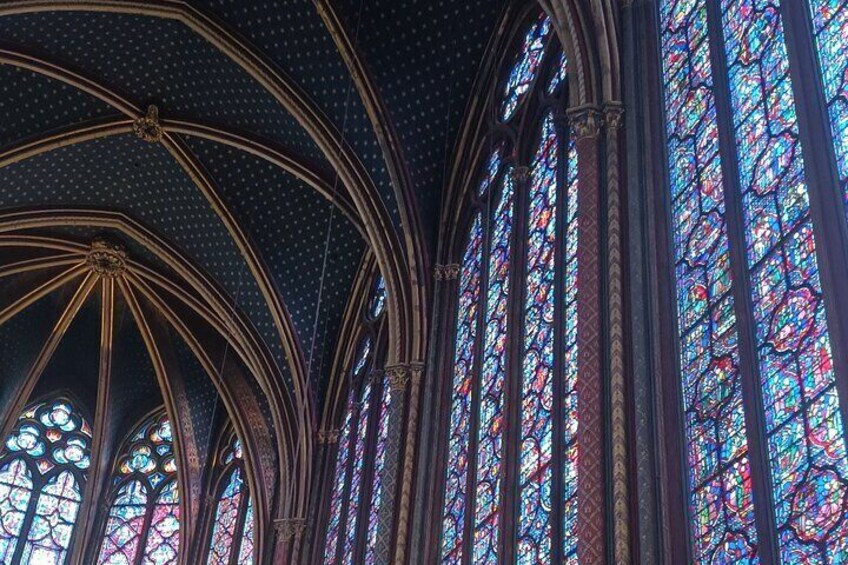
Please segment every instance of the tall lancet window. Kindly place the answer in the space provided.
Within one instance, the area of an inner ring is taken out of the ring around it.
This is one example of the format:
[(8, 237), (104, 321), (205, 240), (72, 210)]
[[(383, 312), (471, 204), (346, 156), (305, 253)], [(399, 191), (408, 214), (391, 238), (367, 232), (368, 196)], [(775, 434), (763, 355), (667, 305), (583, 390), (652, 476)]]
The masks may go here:
[(324, 554), (324, 565), (362, 563), (370, 565), (377, 561), (380, 508), (384, 493), (383, 475), (386, 462), (389, 411), (391, 404), (391, 392), (387, 376), (377, 371), (383, 352), (380, 346), (384, 333), (386, 290), (384, 279), (377, 274), (373, 282), (362, 312), (358, 340), (348, 374), (351, 383), (348, 403), (338, 440), (335, 473), (331, 495)]
[(111, 505), (106, 523), (98, 559), (98, 565), (171, 565), (177, 563), (179, 544), (179, 494), (177, 482), (177, 468), (173, 451), (171, 425), (165, 413), (160, 413), (148, 418), (132, 432), (122, 450), (114, 472)]
[(845, 444), (846, 372), (845, 327), (846, 222), (842, 202), (846, 197), (848, 134), (846, 86), (848, 50), (848, 2), (837, 0), (661, 0), (659, 14), (669, 183), (670, 236), (676, 285), (680, 405), (682, 415), (691, 562), (699, 563), (844, 563), (848, 558), (848, 458)]
[(63, 397), (41, 402), (28, 407), (18, 419), (11, 434), (7, 437), (0, 453), (0, 562), (27, 565), (65, 563), (79, 510), (90, 463), (91, 431), (89, 425), (73, 402)]
[(545, 15), (534, 16), (516, 40), (517, 46), (491, 105), (495, 125), (486, 140), (468, 217), (469, 226), (462, 248), (456, 311), (439, 554), (442, 563), (576, 563), (577, 414), (576, 397), (577, 197), (576, 152), (564, 119), (567, 97), (567, 60)]
[(214, 520), (212, 524), (208, 552), (207, 565), (249, 565), (253, 563), (254, 539), (254, 519), (248, 484), (245, 472), (241, 442), (233, 432), (229, 434), (228, 440), (219, 454), (217, 461), (217, 479), (215, 492)]

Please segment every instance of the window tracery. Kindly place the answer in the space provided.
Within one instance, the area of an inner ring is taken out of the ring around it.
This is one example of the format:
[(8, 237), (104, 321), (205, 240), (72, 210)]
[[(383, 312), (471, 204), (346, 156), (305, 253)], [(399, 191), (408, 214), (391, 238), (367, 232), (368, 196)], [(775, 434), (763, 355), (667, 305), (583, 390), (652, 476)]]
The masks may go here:
[(171, 425), (164, 412), (152, 416), (139, 425), (129, 437), (118, 460), (112, 481), (114, 495), (108, 515), (97, 562), (101, 565), (170, 565), (176, 563), (179, 549), (179, 528), (180, 524), (179, 491), (177, 483), (177, 467), (173, 451)]
[(218, 474), (220, 478), (214, 510), (214, 517), (209, 545), (208, 565), (221, 565), (248, 564), (253, 562), (253, 512), (248, 487), (246, 483), (241, 442), (232, 432), (229, 438), (218, 458)]
[(79, 511), (90, 462), (91, 428), (75, 404), (68, 399), (58, 398), (33, 404), (19, 417), (0, 454), (0, 561), (25, 564), (48, 563), (63, 563), (67, 556)]
[(456, 305), (440, 543), (440, 563), (558, 562), (576, 563), (577, 429), (576, 393), (577, 199), (576, 151), (563, 117), (567, 95), (567, 58), (550, 32), (551, 22), (541, 13), (526, 26), (512, 67), (506, 77), (501, 98), (494, 101), (500, 123), (488, 136), (489, 151), (484, 154), (479, 182), (472, 199), (470, 224), (464, 244)]

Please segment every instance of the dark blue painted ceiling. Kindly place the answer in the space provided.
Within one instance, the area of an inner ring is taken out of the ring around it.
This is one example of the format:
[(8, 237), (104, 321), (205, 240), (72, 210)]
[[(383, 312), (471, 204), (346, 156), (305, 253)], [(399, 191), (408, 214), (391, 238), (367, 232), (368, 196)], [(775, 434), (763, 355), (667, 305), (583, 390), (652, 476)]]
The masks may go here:
[(117, 114), (115, 110), (99, 100), (68, 85), (24, 69), (4, 65), (0, 65), (0, 145), (4, 145), (23, 139), (33, 137), (52, 129), (67, 127), (82, 121)]
[[(0, 43), (60, 62), (113, 89), (137, 104), (157, 103), (163, 117), (182, 117), (252, 133), (328, 166), (318, 148), (293, 117), (245, 71), (182, 23), (162, 18), (106, 13), (62, 11), (0, 17)], [(333, 0), (373, 79), (400, 139), (429, 242), (433, 244), (443, 179), (472, 84), (497, 17), (502, 0)], [(290, 378), (279, 338), (266, 303), (231, 237), (202, 195), (165, 149), (126, 135), (82, 143), (0, 169), (0, 209), (38, 205), (89, 206), (123, 211), (141, 220), (186, 253), (220, 285), (247, 314), (274, 355), (286, 378)], [(334, 213), (323, 289), (320, 284), (331, 205), (299, 181), (260, 160), (212, 142), (187, 139), (221, 191), (228, 206), (260, 252), (289, 311), (314, 379), (326, 379), (341, 319), (366, 243), (341, 213)], [(343, 61), (311, 0), (194, 0), (191, 4), (213, 15), (294, 80), (346, 138), (371, 177), (398, 228), (400, 214), (377, 137)], [(0, 65), (0, 144), (5, 145), (63, 126), (118, 113), (99, 101), (51, 79)]]
[[(207, 169), (219, 183), (226, 201), (246, 229), (262, 254), (282, 295), (309, 362), (309, 352), (318, 310), (317, 346), (312, 361), (312, 377), (319, 378), (323, 373), (323, 351), (332, 352), (344, 308), (349, 295), (359, 262), (365, 249), (365, 243), (349, 220), (336, 210), (330, 227), (331, 204), (327, 199), (266, 161), (223, 145), (189, 137), (188, 143)], [(320, 283), (324, 265), (325, 249), (328, 253), (323, 289)], [(330, 234), (329, 248), (327, 244), (328, 229)]]
[(0, 36), (2, 40), (48, 56), (53, 60), (68, 64), (125, 96), (136, 104), (157, 103), (163, 117), (178, 116), (220, 124), (247, 131), (279, 142), (303, 155), (320, 158), (320, 153), (310, 137), (267, 91), (226, 56), (180, 22), (144, 16), (83, 12), (49, 12), (0, 18)]
[[(240, 296), (240, 302), (268, 343), (278, 343), (277, 334), (254, 279), (250, 276), (247, 266), (223, 224), (204, 197), (163, 147), (141, 141), (130, 134), (90, 141), (52, 151), (0, 169), (0, 206), (7, 208), (45, 205), (88, 206), (124, 212), (138, 219), (173, 243), (196, 262), (233, 296)], [(287, 366), (278, 347), (278, 362), (283, 370)]]
[(402, 142), (405, 157), (414, 185), (426, 235), (431, 244), (435, 244), (435, 232), (445, 171), (451, 160), (457, 134), (484, 52), (505, 1), (498, 0), (334, 0), (349, 29), (359, 28), (359, 49), (374, 78)]

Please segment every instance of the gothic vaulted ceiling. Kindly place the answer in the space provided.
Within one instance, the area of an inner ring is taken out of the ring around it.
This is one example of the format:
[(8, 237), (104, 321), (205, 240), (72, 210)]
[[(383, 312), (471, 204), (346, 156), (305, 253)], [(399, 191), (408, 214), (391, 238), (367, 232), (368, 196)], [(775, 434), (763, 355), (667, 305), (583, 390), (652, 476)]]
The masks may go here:
[[(164, 257), (180, 256), (241, 314), (272, 358), (281, 379), (290, 387), (297, 371), (308, 374), (316, 391), (327, 377), (341, 321), (357, 270), (371, 244), (368, 227), (379, 217), (387, 239), (400, 242), (416, 241), (425, 254), (432, 253), (442, 183), (478, 67), (503, 3), (495, 0), (170, 0), (98, 0), (56, 1), (8, 0), (0, 4), (0, 237), (27, 236), (87, 244), (98, 234), (123, 244), (132, 259), (166, 277), (177, 268)], [(78, 376), (80, 395), (94, 394), (97, 357), (98, 309), (94, 299), (84, 305), (37, 386), (57, 380), (56, 367)], [(59, 288), (0, 327), (3, 371), (22, 369), (37, 353), (66, 297)], [(116, 351), (134, 363), (133, 395), (156, 390), (154, 372), (134, 324), (117, 325)], [(215, 405), (212, 386), (186, 376), (186, 391), (199, 399), (199, 418), (210, 419)], [(181, 341), (175, 348), (185, 376), (202, 371)], [(361, 186), (350, 186), (338, 172), (340, 161), (365, 171)], [(15, 219), (24, 212), (39, 220), (21, 227)], [(117, 368), (115, 379), (124, 379), (129, 367)], [(372, 216), (364, 213), (363, 199), (368, 199)]]

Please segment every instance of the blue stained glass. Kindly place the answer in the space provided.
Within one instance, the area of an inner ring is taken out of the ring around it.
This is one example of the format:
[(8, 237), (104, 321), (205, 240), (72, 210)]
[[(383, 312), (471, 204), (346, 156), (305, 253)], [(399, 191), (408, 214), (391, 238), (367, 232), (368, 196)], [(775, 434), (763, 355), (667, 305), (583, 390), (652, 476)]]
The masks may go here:
[(728, 242), (714, 88), (707, 31), (707, 0), (665, 0), (661, 2), (660, 17), (664, 96), (674, 239), (675, 272), (684, 422), (686, 435), (689, 505), (693, 558), (698, 564), (723, 562), (758, 563), (754, 505), (743, 408), (736, 321), (731, 286)]
[(353, 368), (353, 374), (357, 376), (362, 374), (368, 363), (372, 345), (372, 341), (370, 335), (366, 335), (362, 340), (358, 346), (356, 359)]
[(470, 230), (468, 242), (464, 253), (459, 288), (459, 296), (456, 318), (456, 330), (449, 426), (450, 432), (446, 468), (446, 481), (442, 519), (442, 535), (441, 558), (443, 563), (461, 562), (465, 519), (467, 509), (468, 453), (470, 437), (472, 394), (474, 378), (473, 371), (481, 291), (482, 248), (483, 238), (481, 218), (479, 212), (475, 217)]
[(255, 526), (254, 509), (252, 500), (248, 499), (247, 509), (245, 515), (245, 523), (238, 556), (238, 565), (251, 565), (254, 561), (254, 552)]
[(379, 530), (379, 515), (384, 492), (384, 486), (383, 481), (386, 462), (389, 418), (389, 412), (391, 405), (391, 390), (388, 377), (384, 375), (377, 430), (377, 439), (374, 457), (374, 466), (372, 484), (371, 502), (368, 508), (368, 523), (365, 560), (366, 565), (374, 565), (378, 562), (377, 545)]
[(110, 510), (103, 541), (98, 559), (99, 565), (125, 565), (134, 563), (139, 551), (139, 547), (147, 509), (148, 500), (146, 487), (139, 481), (130, 481), (121, 487)]
[(24, 565), (59, 565), (65, 562), (81, 500), (81, 491), (73, 474), (69, 470), (63, 472), (49, 480), (43, 488), (36, 504), (35, 511), (24, 545), (20, 563)]
[(534, 81), (544, 54), (548, 36), (551, 28), (551, 23), (548, 17), (543, 14), (531, 25), (525, 36), (522, 49), (510, 74), (505, 89), (505, 95), (501, 113), (501, 119), (506, 122), (513, 117), (518, 107), (522, 104)]
[(503, 190), (491, 221), (491, 244), (488, 256), (488, 282), (483, 357), (480, 385), (479, 425), (477, 437), (477, 463), (475, 487), (476, 508), (474, 522), (473, 562), (478, 563), (496, 562), (498, 557), (501, 509), (501, 492), (503, 476), (504, 391), (507, 362), (507, 312), (509, 300), (509, 280), (511, 267), (514, 185), (511, 171), (507, 171), (503, 183)]
[(368, 418), (371, 400), (372, 385), (368, 382), (363, 390), (353, 451), (353, 464), (351, 472), (347, 513), (342, 550), (342, 564), (349, 565), (353, 563), (354, 558), (357, 527), (364, 472), (366, 442), (368, 431)]
[(822, 84), (825, 95), (831, 130), (837, 161), (837, 166), (846, 214), (848, 214), (848, 3), (844, 0), (809, 0), (809, 6), (811, 11), (814, 37), (822, 72)]
[(750, 275), (771, 477), (780, 555), (783, 562), (840, 563), (848, 556), (848, 514), (841, 509), (848, 496), (848, 466), (841, 416), (836, 398), (831, 348), (815, 252), (816, 246), (810, 217), (809, 200), (779, 0), (722, 0), (722, 21), (739, 167), (748, 267)]
[(518, 564), (532, 564), (550, 560), (552, 541), (552, 480), (554, 337), (556, 223), (557, 217), (556, 202), (559, 143), (555, 129), (553, 118), (550, 114), (544, 119), (540, 143), (531, 170), (529, 229), (527, 244), (526, 283), (524, 314), (524, 338), (519, 483), (520, 505), (518, 528)]
[(326, 535), (324, 559), (325, 565), (330, 565), (335, 563), (340, 532), (344, 491), (347, 480), (349, 454), (351, 448), (354, 405), (351, 397), (339, 439), (335, 473), (330, 505), (330, 516)]
[(23, 523), (32, 495), (33, 485), (32, 476), (25, 462), (21, 459), (14, 459), (0, 468), (0, 562), (10, 563), (15, 552)]
[(376, 318), (381, 315), (385, 308), (387, 297), (387, 292), (384, 278), (379, 274), (376, 279), (369, 303), (369, 314), (371, 318)]
[(566, 179), (565, 239), (563, 249), (565, 295), (564, 300), (564, 335), (563, 368), (564, 378), (562, 394), (563, 402), (563, 424), (564, 436), (563, 447), (563, 542), (562, 555), (563, 563), (567, 565), (577, 565), (577, 542), (578, 456), (577, 431), (579, 426), (577, 393), (578, 361), (577, 333), (578, 321), (577, 303), (578, 287), (578, 261), (577, 254), (578, 232), (578, 154), (573, 136), (568, 143)]

